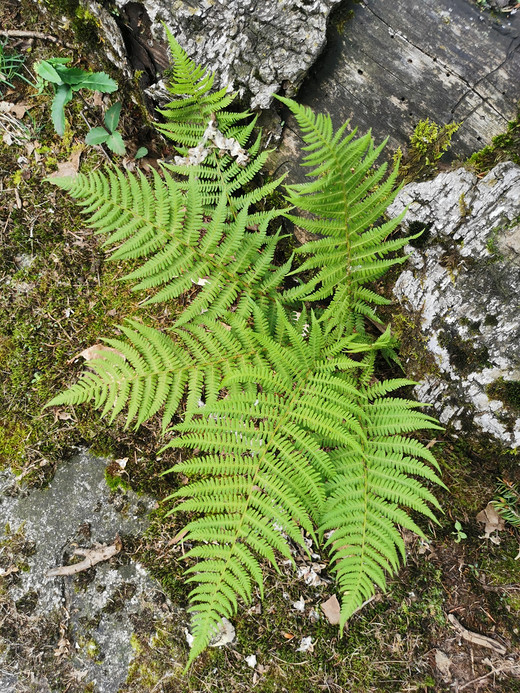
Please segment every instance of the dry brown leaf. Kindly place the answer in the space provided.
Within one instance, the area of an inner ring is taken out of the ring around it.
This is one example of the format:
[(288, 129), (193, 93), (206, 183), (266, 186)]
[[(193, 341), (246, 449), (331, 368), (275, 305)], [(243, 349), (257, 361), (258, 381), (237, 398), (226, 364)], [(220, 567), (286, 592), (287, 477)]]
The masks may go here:
[(81, 357), (88, 361), (98, 358), (105, 358), (106, 352), (111, 352), (119, 355), (123, 360), (127, 360), (125, 356), (115, 348), (109, 347), (101, 343), (98, 343), (84, 350), (72, 358), (66, 363), (71, 363)]
[(78, 147), (72, 154), (70, 158), (66, 161), (58, 163), (58, 168), (56, 172), (53, 173), (48, 177), (51, 178), (68, 176), (72, 176), (76, 175), (79, 169), (80, 159), (83, 152), (83, 147)]
[(14, 115), (17, 119), (21, 119), (25, 114), (27, 110), (26, 105), (23, 103), (15, 104), (10, 102), (4, 101), (0, 101), (0, 113), (8, 113)]
[(55, 416), (54, 421), (63, 420), (61, 421), (73, 420), (73, 416), (68, 412), (64, 410), (58, 409), (60, 410), (56, 410), (54, 416)]
[(335, 625), (339, 624), (340, 620), (340, 605), (336, 595), (332, 595), (328, 600), (321, 604), (321, 609), (328, 621), (331, 625)]
[(186, 536), (188, 532), (188, 531), (187, 527), (178, 533), (171, 539), (168, 542), (168, 546), (171, 546), (178, 543), (182, 541), (182, 539)]
[(501, 542), (497, 535), (493, 535), (494, 532), (502, 531), (505, 527), (505, 523), (502, 517), (497, 512), (492, 503), (488, 503), (485, 509), (479, 512), (476, 517), (477, 521), (485, 523), (484, 534), (481, 538), (490, 539), (493, 543), (498, 544)]
[(60, 622), (60, 637), (57, 648), (54, 651), (54, 657), (65, 657), (69, 655), (70, 651), (70, 642), (66, 636), (67, 629), (66, 628), (66, 624)]
[(19, 568), (15, 565), (11, 565), (10, 567), (5, 570), (0, 569), (0, 577), (4, 578), (11, 574), (15, 573), (19, 571)]
[(447, 655), (443, 651), (439, 650), (435, 650), (435, 664), (441, 675), (445, 683), (450, 682), (452, 678), (451, 674), (450, 669), (453, 663)]

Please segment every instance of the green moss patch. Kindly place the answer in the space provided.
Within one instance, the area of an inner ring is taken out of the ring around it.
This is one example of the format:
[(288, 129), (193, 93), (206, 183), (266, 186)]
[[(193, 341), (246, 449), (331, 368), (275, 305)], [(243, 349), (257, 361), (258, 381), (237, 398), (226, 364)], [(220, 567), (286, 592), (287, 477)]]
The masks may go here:
[(500, 378), (486, 388), (487, 393), (490, 398), (502, 401), (507, 407), (515, 412), (520, 412), (520, 381), (516, 380), (506, 380)]

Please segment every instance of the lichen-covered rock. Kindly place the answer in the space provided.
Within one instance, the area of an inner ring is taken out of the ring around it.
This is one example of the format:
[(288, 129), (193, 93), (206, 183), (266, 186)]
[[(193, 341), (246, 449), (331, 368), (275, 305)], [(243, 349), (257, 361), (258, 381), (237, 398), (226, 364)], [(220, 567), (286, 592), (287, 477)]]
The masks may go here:
[(435, 366), (416, 388), (417, 398), (434, 405), (441, 422), (469, 434), (475, 430), (490, 434), (511, 448), (520, 445), (520, 167), (510, 163), (502, 163), (480, 180), (472, 173), (463, 169), (440, 174), (433, 181), (406, 185), (389, 209), (389, 214), (396, 215), (409, 205), (404, 224), (411, 233), (424, 229), (418, 247), (408, 247), (411, 254), (408, 268), (399, 277), (394, 288), (396, 298), (416, 316)]
[[(165, 23), (192, 59), (216, 72), (218, 85), (231, 87), (250, 100), (252, 108), (269, 108), (273, 95), (283, 85), (287, 93), (294, 93), (325, 44), (327, 19), (331, 10), (340, 0), (303, 0), (299, 3), (288, 0), (190, 0), (144, 0), (141, 4), (151, 21), (151, 31), (156, 36), (165, 36), (161, 22)], [(122, 9), (131, 4), (123, 0), (117, 0), (117, 6)]]
[[(4, 535), (0, 537), (0, 570), (5, 588), (0, 595), (4, 634), (11, 633), (13, 642), (4, 642), (0, 654), (0, 689), (6, 693), (24, 690), (55, 690), (56, 676), (61, 686), (67, 678), (73, 691), (93, 690), (97, 693), (116, 693), (127, 678), (129, 665), (133, 657), (132, 638), (135, 623), (143, 620), (146, 614), (163, 614), (169, 609), (159, 585), (149, 577), (145, 569), (125, 554), (125, 536), (140, 536), (149, 524), (148, 515), (156, 501), (121, 489), (111, 492), (104, 479), (106, 461), (82, 452), (71, 460), (62, 464), (48, 487), (40, 490), (23, 490), (10, 471), (0, 472), (0, 513)], [(48, 577), (49, 569), (78, 562), (82, 557), (73, 557), (76, 549), (94, 549), (99, 545), (112, 545), (117, 533), (123, 538), (123, 550), (112, 558), (71, 576)], [(35, 688), (27, 687), (30, 681), (37, 683)]]

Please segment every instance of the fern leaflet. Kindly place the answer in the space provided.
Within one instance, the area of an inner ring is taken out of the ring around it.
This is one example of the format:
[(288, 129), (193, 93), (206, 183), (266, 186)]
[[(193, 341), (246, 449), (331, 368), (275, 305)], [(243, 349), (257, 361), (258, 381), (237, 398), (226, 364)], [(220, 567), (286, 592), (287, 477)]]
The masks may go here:
[(213, 407), (217, 400), (223, 378), (238, 364), (261, 365), (265, 363), (261, 350), (250, 329), (234, 317), (231, 325), (208, 320), (172, 331), (173, 338), (155, 329), (131, 320), (120, 328), (127, 339), (104, 339), (111, 349), (100, 351), (97, 358), (92, 359), (79, 381), (50, 401), (46, 406), (55, 406), (93, 401), (94, 407), (102, 410), (102, 415), (110, 415), (110, 422), (126, 407), (126, 427), (133, 421), (135, 429), (163, 408), (162, 425), (164, 431), (176, 414), (184, 397), (188, 411), (196, 411), (199, 406)]

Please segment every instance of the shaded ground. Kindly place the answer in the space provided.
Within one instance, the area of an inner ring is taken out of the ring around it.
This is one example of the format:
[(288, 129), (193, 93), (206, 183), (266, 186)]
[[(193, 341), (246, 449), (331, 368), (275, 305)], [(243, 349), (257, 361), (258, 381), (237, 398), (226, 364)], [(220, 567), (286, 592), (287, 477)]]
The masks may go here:
[[(519, 534), (509, 525), (499, 534), (500, 544), (482, 538), (483, 526), (474, 519), (494, 495), (497, 477), (518, 481), (517, 458), (485, 445), (468, 449), (463, 440), (453, 441), (447, 433), (439, 437), (435, 447), (449, 491), (439, 495), (445, 513), (438, 526), (425, 527), (427, 542), (408, 535), (408, 563), (387, 589), (351, 619), (344, 638), (324, 618), (319, 606), (335, 592), (323, 561), (316, 556), (314, 568), (322, 584), (310, 586), (289, 566), (283, 576), (269, 575), (265, 599), (234, 619), (238, 637), (232, 646), (205, 652), (186, 677), (181, 672), (186, 658), (185, 621), (176, 613), (152, 612), (136, 624), (132, 645), (135, 655), (128, 680), (120, 693), (222, 691), (343, 691), (365, 693), (384, 691), (520, 691), (519, 629), (520, 587)], [(157, 477), (172, 461), (156, 455), (160, 445), (153, 420), (136, 434), (123, 430), (121, 420), (109, 427), (88, 407), (58, 411), (41, 410), (47, 400), (75, 378), (81, 365), (73, 359), (82, 349), (113, 333), (112, 325), (135, 312), (140, 298), (116, 281), (124, 269), (106, 263), (98, 241), (82, 224), (78, 210), (59, 192), (41, 180), (80, 150), (87, 128), (83, 116), (94, 125), (99, 109), (88, 96), (89, 110), (74, 101), (67, 110), (71, 127), (62, 140), (52, 132), (49, 95), (35, 96), (31, 88), (19, 80), (13, 89), (3, 90), (1, 99), (28, 109), (21, 121), (29, 130), (9, 144), (5, 137), (0, 144), (0, 374), (0, 462), (15, 469), (30, 485), (44, 485), (75, 444), (83, 443), (128, 462), (122, 477), (135, 488), (164, 498), (176, 481)], [(56, 670), (54, 652), (60, 640), (59, 623), (33, 622), (25, 604), (12, 604), (0, 583), (0, 648), (12, 639), (21, 644), (17, 656), (26, 663), (25, 677), (17, 691), (39, 691), (30, 680), (51, 679)], [(61, 48), (49, 41), (33, 41), (27, 61), (57, 55), (73, 56), (79, 67), (111, 70), (95, 60), (96, 28), (92, 19), (76, 10), (70, 23), (52, 24), (32, 9), (10, 1), (0, 8), (0, 26), (50, 32), (71, 46)], [(144, 539), (127, 544), (124, 551), (147, 565), (173, 603), (184, 608), (188, 591), (181, 581), (183, 545), (171, 541), (183, 524), (182, 518), (165, 518), (161, 507)], [(167, 155), (165, 143), (151, 139), (136, 87), (129, 83), (117, 98), (124, 101), (122, 131), (130, 152), (142, 144), (158, 154)], [(488, 636), (507, 649), (505, 655), (462, 639), (448, 619), (450, 613), (468, 630)], [(24, 562), (24, 552), (31, 550), (16, 533), (2, 546), (3, 568)], [(72, 693), (93, 690), (84, 683), (65, 678), (54, 679), (54, 690)], [(404, 338), (404, 347), (413, 352), (413, 330), (404, 317), (392, 320)], [(87, 169), (103, 165), (106, 157), (92, 149), (83, 151), (80, 164)], [(26, 54), (29, 43), (12, 39), (7, 46)], [(519, 146), (515, 125), (503, 152)], [(0, 138), (17, 126), (3, 119), (0, 123)], [(312, 648), (298, 652), (303, 638), (312, 637)], [(144, 314), (144, 319), (167, 320), (165, 313)], [(483, 154), (482, 167), (498, 153), (496, 149)], [(64, 10), (53, 1), (48, 4), (56, 17)], [(254, 654), (258, 661), (253, 669), (244, 659)], [(454, 522), (459, 521), (466, 537), (457, 536)], [(77, 42), (88, 40), (87, 49)]]

